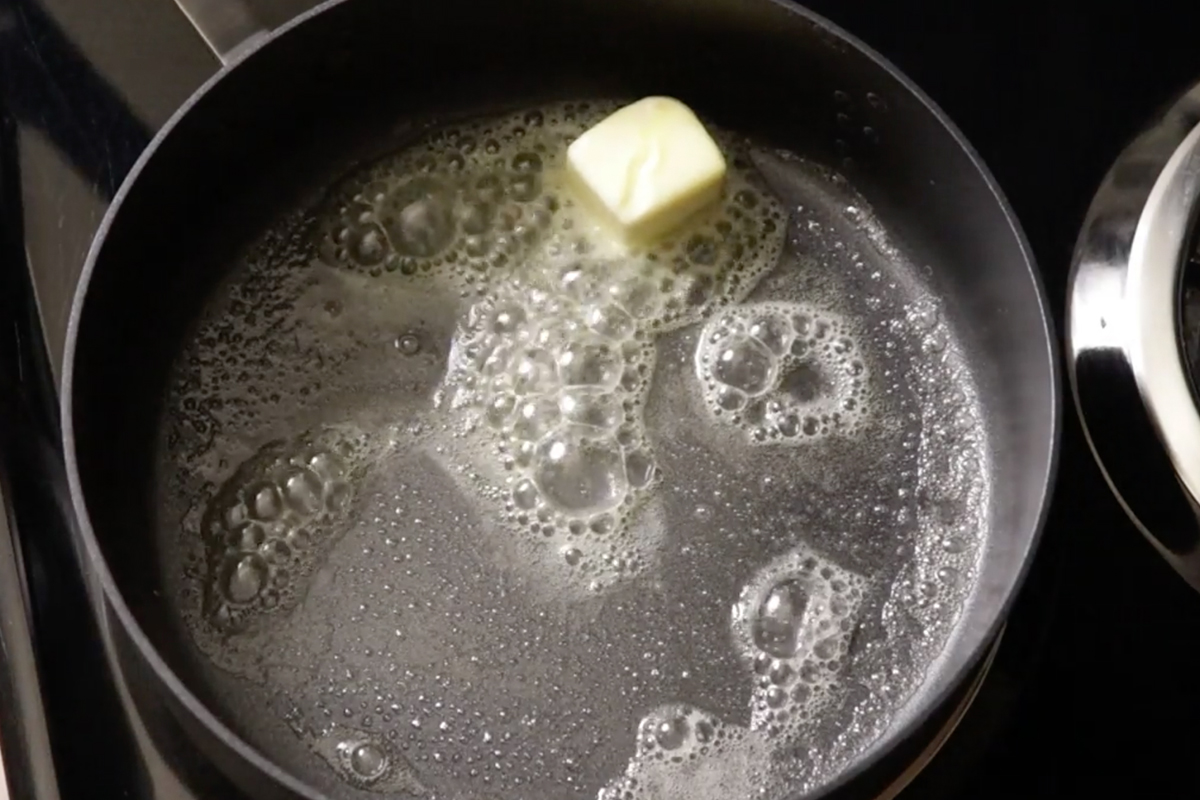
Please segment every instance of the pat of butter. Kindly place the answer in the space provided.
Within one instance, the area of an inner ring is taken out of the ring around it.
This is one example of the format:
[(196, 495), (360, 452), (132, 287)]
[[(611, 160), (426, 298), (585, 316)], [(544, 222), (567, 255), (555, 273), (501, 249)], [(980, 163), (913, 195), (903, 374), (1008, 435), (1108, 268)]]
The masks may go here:
[(569, 176), (588, 206), (596, 210), (627, 243), (644, 244), (666, 235), (690, 217), (720, 198), (727, 166), (719, 148), (692, 110), (678, 100), (665, 97), (647, 97), (616, 111), (585, 132), (568, 147), (567, 156)]

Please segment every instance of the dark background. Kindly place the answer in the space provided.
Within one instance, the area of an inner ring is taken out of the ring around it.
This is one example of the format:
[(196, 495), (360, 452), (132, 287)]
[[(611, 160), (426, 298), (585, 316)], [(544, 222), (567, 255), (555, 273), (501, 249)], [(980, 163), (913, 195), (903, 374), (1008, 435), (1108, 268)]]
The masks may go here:
[[(912, 796), (941, 796), (948, 785), (954, 798), (1050, 798), (1095, 791), (1174, 799), (1200, 797), (1200, 647), (1200, 600), (1159, 558), (1127, 521), (1090, 458), (1068, 397), (1059, 484), (1046, 536), (976, 718), (938, 759), (940, 773), (914, 786)], [(887, 0), (814, 0), (808, 4), (880, 50), (939, 103), (979, 151), (1014, 206), (1039, 260), (1060, 331), (1071, 250), (1091, 194), (1120, 149), (1166, 103), (1200, 77), (1200, 4), (1014, 2)], [(3, 200), (0, 306), (7, 358), (16, 324), (32, 306), (25, 275), (72, 282), (100, 208), (153, 130), (213, 67), (168, 0), (0, 0), (0, 101), (4, 103)], [(92, 691), (78, 649), (88, 634), (72, 628), (67, 550), (48, 547), (43, 590), (51, 597), (43, 618), (48, 687), (59, 696), (60, 729), (82, 733), (75, 744), (62, 744), (81, 798), (107, 797), (88, 777), (112, 772), (98, 741), (109, 722), (88, 701)], [(37, 137), (82, 154), (88, 165), (76, 178), (94, 189), (100, 204), (78, 201), (43, 154)], [(12, 392), (15, 381), (46, 403), (45, 391), (28, 365), (0, 389)], [(265, 18), (276, 20), (304, 2), (262, 2)], [(137, 100), (138, 120), (125, 120), (114, 110), (122, 98)], [(23, 533), (33, 541), (52, 536), (50, 523)]]

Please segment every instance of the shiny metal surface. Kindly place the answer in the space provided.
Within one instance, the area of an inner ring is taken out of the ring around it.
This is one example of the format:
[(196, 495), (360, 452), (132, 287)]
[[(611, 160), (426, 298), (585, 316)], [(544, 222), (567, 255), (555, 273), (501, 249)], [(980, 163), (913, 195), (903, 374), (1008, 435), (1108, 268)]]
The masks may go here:
[[(4, 487), (0, 484), (0, 707), (6, 710), (0, 725), (0, 800), (11, 796), (11, 800), (59, 800), (58, 783), (49, 758), (34, 756), (50, 753), (50, 743), (37, 668), (19, 544), (5, 510), (11, 507), (5, 502)], [(4, 475), (0, 473), (0, 483), (4, 483)]]
[(1094, 198), (1075, 249), (1068, 298), (1068, 352), (1072, 391), (1092, 450), (1108, 482), (1132, 520), (1181, 576), (1200, 591), (1200, 420), (1183, 354), (1178, 303), (1181, 274), (1189, 254), (1200, 176), (1200, 88), (1190, 90), (1126, 148), (1103, 181)]
[(264, 39), (268, 32), (248, 6), (238, 0), (174, 0), (219, 60), (225, 65), (235, 62), (238, 58), (253, 49), (256, 43)]

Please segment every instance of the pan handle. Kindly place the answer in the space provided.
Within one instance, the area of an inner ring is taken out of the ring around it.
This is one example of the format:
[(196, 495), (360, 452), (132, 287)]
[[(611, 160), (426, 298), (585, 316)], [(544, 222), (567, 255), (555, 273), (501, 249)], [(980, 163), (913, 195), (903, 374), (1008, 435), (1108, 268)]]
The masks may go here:
[(246, 52), (254, 48), (257, 43), (268, 35), (268, 30), (256, 17), (244, 0), (175, 0), (175, 2), (224, 67), (235, 62)]

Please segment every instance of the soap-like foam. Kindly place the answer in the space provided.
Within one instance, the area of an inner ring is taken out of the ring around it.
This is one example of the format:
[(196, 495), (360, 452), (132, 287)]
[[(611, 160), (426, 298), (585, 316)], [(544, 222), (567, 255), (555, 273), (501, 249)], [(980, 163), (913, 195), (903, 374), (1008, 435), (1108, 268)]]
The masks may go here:
[(435, 130), (405, 150), (347, 178), (330, 192), (316, 230), (319, 252), (326, 263), (376, 276), (393, 272), (455, 287), (463, 296), (487, 296), (503, 282), (549, 269), (551, 280), (559, 279), (571, 260), (600, 274), (583, 276), (584, 281), (603, 280), (604, 266), (614, 260), (650, 261), (650, 284), (615, 288), (618, 295), (641, 311), (646, 329), (673, 328), (699, 320), (708, 311), (746, 293), (761, 276), (778, 262), (787, 214), (764, 186), (751, 162), (745, 139), (712, 127), (730, 166), (722, 201), (663, 240), (631, 252), (622, 247), (576, 204), (566, 185), (565, 151), (571, 141), (619, 106), (612, 102), (562, 104)]
[[(611, 103), (568, 103), (436, 130), (403, 151), (353, 175), (330, 191), (313, 228), (320, 261), (354, 275), (348, 280), (377, 279), (389, 273), (423, 296), (457, 295), (464, 310), (449, 346), (448, 367), (434, 402), (453, 418), (436, 450), (479, 473), (468, 490), (483, 498), (500, 497), (512, 534), (543, 540), (578, 575), (577, 586), (593, 591), (640, 572), (654, 557), (653, 515), (643, 514), (643, 536), (626, 536), (629, 523), (654, 488), (656, 465), (641, 414), (654, 375), (654, 339), (737, 302), (777, 263), (783, 244), (785, 213), (752, 166), (743, 139), (714, 130), (731, 165), (722, 202), (687, 225), (684, 234), (630, 252), (576, 206), (564, 185), (566, 144), (617, 107)], [(267, 587), (267, 572), (299, 582), (310, 570), (269, 567), (258, 554), (238, 551), (208, 572), (233, 575), (255, 599), (286, 610), (295, 600)], [(222, 631), (238, 629), (251, 611), (212, 589), (204, 611)], [(317, 285), (301, 308), (327, 325), (347, 311)], [(409, 331), (395, 337), (396, 352), (411, 356), (421, 352), (421, 337)], [(219, 518), (228, 499), (216, 499), (208, 517)]]
[(777, 736), (811, 723), (822, 708), (831, 700), (830, 694), (843, 667), (866, 588), (865, 579), (802, 545), (769, 562), (743, 589), (732, 615), (733, 640), (742, 658), (757, 677), (752, 701), (751, 728)]
[(421, 796), (427, 793), (411, 766), (399, 753), (394, 752), (396, 748), (376, 734), (339, 726), (323, 736), (314, 739), (310, 744), (313, 750), (322, 756), (339, 775), (351, 785), (381, 793)]
[[(249, 740), (333, 797), (341, 790), (545, 800), (604, 790), (606, 798), (791, 796), (823, 785), (881, 733), (932, 664), (970, 587), (989, 500), (978, 399), (946, 317), (899, 253), (870, 246), (885, 240), (858, 197), (845, 202), (798, 164), (716, 130), (732, 169), (725, 199), (675, 240), (630, 253), (601, 237), (559, 184), (561, 147), (611, 106), (568, 104), (440, 129), (349, 177), (317, 208), (281, 222), (255, 249), (210, 310), (173, 376), (162, 463), (164, 563), (175, 570), (175, 548), (194, 553), (172, 596), (205, 656), (196, 664)], [(265, 552), (300, 526), (317, 542), (272, 573)], [(330, 480), (310, 460), (321, 452), (338, 453), (344, 477)], [(277, 496), (290, 520), (274, 531)]]
[(199, 524), (203, 536), (192, 550), (190, 570), (201, 577), (193, 596), (203, 623), (196, 627), (199, 645), (215, 660), (230, 664), (230, 635), (251, 632), (291, 611), (299, 601), (307, 581), (343, 532), (354, 486), (379, 446), (354, 426), (333, 426), (284, 440), (274, 440), (261, 447), (223, 483), (205, 509)]
[[(759, 181), (741, 139), (717, 131), (731, 166), (723, 201), (688, 225), (683, 235), (634, 250), (626, 249), (576, 205), (565, 186), (565, 144), (615, 108), (605, 104), (568, 104), (437, 132), (366, 175), (355, 177), (334, 192), (330, 222), (319, 228), (322, 257), (330, 264), (378, 276), (391, 271), (443, 286), (469, 300), (451, 344), (448, 369), (435, 401), (455, 418), (445, 451), (482, 474), (473, 491), (494, 494), (479, 484), (499, 487), (513, 534), (547, 539), (580, 577), (577, 585), (595, 590), (640, 572), (653, 558), (655, 536), (628, 537), (629, 522), (653, 491), (656, 465), (642, 416), (646, 392), (654, 379), (654, 339), (740, 301), (777, 262), (783, 246), (785, 212)], [(611, 543), (624, 541), (625, 554), (613, 556)]]
[(657, 708), (640, 723), (636, 754), (629, 761), (624, 773), (600, 791), (598, 800), (659, 800), (663, 798), (687, 798), (691, 800), (721, 800), (756, 797), (771, 783), (771, 745), (761, 734), (722, 721), (704, 711), (685, 705), (673, 704)]
[(870, 416), (869, 374), (856, 338), (846, 321), (826, 310), (800, 303), (761, 302), (733, 307), (713, 317), (703, 328), (696, 353), (696, 368), (707, 406), (714, 418), (743, 430), (751, 443), (802, 443), (835, 434), (853, 436)]

